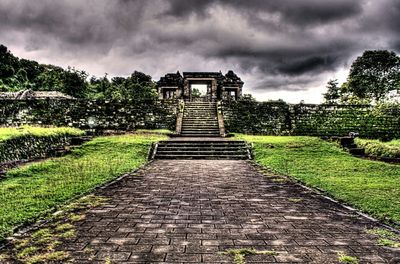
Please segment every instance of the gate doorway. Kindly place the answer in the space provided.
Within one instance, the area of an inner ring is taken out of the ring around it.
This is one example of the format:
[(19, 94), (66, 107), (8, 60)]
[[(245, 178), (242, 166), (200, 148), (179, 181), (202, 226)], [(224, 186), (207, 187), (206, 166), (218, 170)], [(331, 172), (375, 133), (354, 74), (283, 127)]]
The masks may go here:
[(205, 102), (213, 100), (212, 99), (212, 85), (211, 81), (190, 81), (189, 85), (190, 91), (190, 95), (191, 101), (201, 101)]
[(207, 84), (191, 84), (190, 88), (191, 92), (192, 101), (207, 101), (208, 95), (209, 93)]

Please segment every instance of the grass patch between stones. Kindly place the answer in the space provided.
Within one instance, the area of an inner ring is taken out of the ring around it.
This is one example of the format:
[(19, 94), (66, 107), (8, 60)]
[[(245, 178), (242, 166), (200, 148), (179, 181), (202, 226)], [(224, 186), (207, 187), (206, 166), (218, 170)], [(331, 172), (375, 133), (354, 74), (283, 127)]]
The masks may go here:
[(233, 257), (234, 264), (245, 264), (246, 262), (245, 257), (251, 255), (269, 255), (274, 256), (278, 254), (277, 252), (273, 251), (263, 250), (263, 251), (252, 249), (254, 248), (243, 248), (239, 249), (229, 249), (221, 253), (222, 254), (229, 255)]
[(400, 248), (400, 235), (397, 234), (388, 230), (379, 228), (377, 228), (373, 229), (367, 230), (367, 233), (370, 234), (377, 236), (377, 243), (378, 245), (390, 247), (395, 248)]
[(359, 262), (357, 258), (352, 256), (347, 255), (343, 252), (338, 252), (338, 259), (340, 263), (353, 264), (358, 264)]
[(92, 208), (106, 204), (107, 199), (93, 195), (90, 195), (79, 199), (68, 205), (63, 207), (59, 213), (50, 218), (45, 227), (38, 225), (34, 226), (33, 229), (24, 233), (18, 234), (9, 239), (9, 243), (3, 251), (0, 251), (0, 255), (4, 261), (16, 261), (19, 263), (26, 263), (30, 264), (41, 263), (49, 263), (58, 262), (65, 263), (71, 259), (68, 252), (61, 251), (58, 247), (65, 242), (75, 238), (76, 234), (76, 228), (73, 221), (69, 220), (71, 215), (80, 215), (82, 212)]

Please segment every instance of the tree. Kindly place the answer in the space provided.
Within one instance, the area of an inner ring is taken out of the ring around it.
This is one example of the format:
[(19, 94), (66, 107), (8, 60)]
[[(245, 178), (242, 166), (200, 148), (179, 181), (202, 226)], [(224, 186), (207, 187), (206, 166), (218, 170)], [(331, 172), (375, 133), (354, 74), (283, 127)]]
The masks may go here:
[(243, 101), (256, 102), (256, 99), (250, 94), (243, 94), (243, 96), (239, 99)]
[(195, 88), (194, 89), (193, 87), (192, 92), (191, 94), (193, 98), (200, 98), (202, 94), (201, 93), (199, 89)]
[(35, 82), (34, 81), (40, 74), (44, 69), (43, 65), (40, 65), (38, 62), (30, 60), (24, 59), (20, 59), (19, 62), (20, 68), (24, 69), (26, 71), (28, 80), (31, 82)]
[(137, 100), (155, 100), (157, 97), (155, 86), (151, 76), (141, 72), (135, 71), (128, 77), (114, 77), (110, 81), (106, 74), (103, 78), (92, 77), (88, 83), (88, 73), (69, 67), (66, 70), (57, 66), (40, 64), (36, 61), (16, 58), (5, 46), (0, 45), (0, 91), (17, 91), (25, 89), (30, 89), (38, 91), (59, 91), (78, 98), (118, 100), (128, 99)]
[(12, 77), (19, 68), (19, 62), (18, 58), (13, 55), (8, 49), (5, 45), (0, 45), (0, 79), (3, 79)]
[(369, 51), (365, 51), (362, 56), (357, 58), (353, 63), (351, 67), (348, 79), (348, 92), (361, 99), (372, 99), (378, 102), (378, 101), (383, 100), (390, 91), (400, 90), (400, 58), (393, 52), (385, 50), (373, 50)]
[(332, 80), (329, 80), (326, 87), (327, 89), (327, 93), (324, 94), (324, 99), (326, 103), (330, 104), (334, 104), (338, 103), (338, 102), (341, 97), (341, 90), (339, 86), (338, 85), (338, 80), (336, 79)]
[(49, 91), (62, 91), (63, 89), (64, 82), (63, 81), (63, 69), (60, 67), (55, 66), (51, 65), (43, 65), (43, 70), (38, 76), (36, 79), (35, 86), (34, 90)]
[(155, 85), (156, 84), (152, 81), (152, 77), (141, 72), (135, 71), (131, 75), (131, 76), (127, 78), (123, 85), (120, 85), (120, 92), (122, 96), (122, 99), (145, 100), (154, 100), (157, 96)]
[(63, 92), (69, 95), (79, 98), (83, 98), (86, 96), (88, 87), (86, 79), (88, 75), (85, 71), (81, 71), (77, 70), (74, 68), (68, 67), (68, 69), (67, 70), (63, 72), (63, 83), (62, 92)]

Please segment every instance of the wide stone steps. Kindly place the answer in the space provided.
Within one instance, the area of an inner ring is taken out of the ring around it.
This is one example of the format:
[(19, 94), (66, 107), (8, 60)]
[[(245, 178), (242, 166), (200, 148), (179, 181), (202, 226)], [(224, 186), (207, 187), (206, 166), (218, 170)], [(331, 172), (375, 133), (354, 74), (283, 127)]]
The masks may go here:
[(183, 130), (182, 133), (185, 134), (215, 134), (213, 133), (219, 134), (219, 130)]
[(200, 128), (205, 129), (219, 129), (218, 125), (214, 125), (200, 124), (194, 124), (192, 125), (188, 125), (182, 126), (182, 129), (196, 129)]
[(183, 117), (184, 121), (186, 119), (194, 119), (192, 120), (201, 119), (217, 119), (217, 116), (215, 115), (209, 115), (205, 116), (207, 115), (202, 116), (190, 115), (184, 115)]
[(202, 116), (198, 115), (197, 116), (193, 115), (188, 116), (184, 115), (183, 118), (183, 120), (188, 119), (217, 119), (217, 116), (213, 115), (206, 115)]
[(210, 133), (215, 133), (219, 134), (220, 133), (218, 129), (195, 129), (197, 130), (193, 129), (184, 129), (180, 132), (185, 133), (200, 133), (202, 132), (207, 133), (205, 132)]
[(186, 150), (159, 150), (159, 155), (164, 155), (168, 154), (175, 155), (239, 155), (244, 155), (248, 152), (244, 151), (239, 151), (233, 150), (229, 151), (221, 150), (194, 150), (190, 151)]
[(203, 133), (199, 134), (201, 133), (195, 134), (188, 134), (182, 133), (181, 135), (184, 137), (220, 137), (220, 135), (219, 134)]
[(242, 141), (224, 140), (226, 141), (215, 140), (211, 141), (209, 140), (205, 141), (197, 140), (177, 140), (175, 141), (160, 141), (158, 144), (159, 148), (161, 146), (174, 146), (179, 147), (192, 146), (196, 146), (211, 147), (209, 146), (216, 147), (245, 147), (247, 146), (246, 142)]
[[(161, 151), (210, 151), (210, 149), (211, 148), (202, 146), (196, 147), (190, 146), (186, 147), (182, 147), (166, 146), (158, 146), (158, 150)], [(211, 151), (235, 151), (240, 149), (246, 151), (247, 151), (247, 147), (236, 147), (226, 146), (224, 147), (213, 147)]]
[(228, 159), (232, 160), (247, 159), (251, 158), (248, 145), (243, 141), (226, 140), (221, 138), (217, 114), (216, 103), (190, 102), (185, 105), (182, 121), (182, 126), (180, 136), (178, 140), (161, 141), (156, 145), (155, 150), (152, 154), (155, 159), (186, 159), (190, 160), (195, 159)]
[(220, 140), (213, 141), (192, 140), (188, 141), (161, 141), (158, 145), (156, 151), (155, 158), (158, 159), (249, 159), (249, 152), (247, 144), (243, 141), (218, 141)]
[(200, 120), (198, 121), (186, 121), (183, 126), (192, 125), (198, 125), (196, 124), (203, 125), (209, 125), (213, 126), (214, 125), (218, 125), (218, 121), (216, 120), (212, 121), (208, 120)]
[(181, 134), (182, 137), (195, 137), (199, 138), (204, 137), (210, 137), (215, 138), (213, 137), (217, 138), (220, 137), (220, 134)]
[(223, 160), (243, 160), (248, 159), (248, 158), (242, 155), (217, 155), (219, 156), (213, 155), (174, 155), (176, 156), (168, 155), (159, 155), (155, 158), (158, 159), (167, 159), (172, 160), (181, 159), (186, 160), (184, 159), (193, 160), (197, 159), (202, 160), (210, 160), (214, 159)]
[(208, 103), (190, 102), (185, 105), (184, 113), (182, 121), (182, 125), (181, 136), (186, 137), (220, 137), (220, 133), (219, 128), (216, 107), (216, 103)]

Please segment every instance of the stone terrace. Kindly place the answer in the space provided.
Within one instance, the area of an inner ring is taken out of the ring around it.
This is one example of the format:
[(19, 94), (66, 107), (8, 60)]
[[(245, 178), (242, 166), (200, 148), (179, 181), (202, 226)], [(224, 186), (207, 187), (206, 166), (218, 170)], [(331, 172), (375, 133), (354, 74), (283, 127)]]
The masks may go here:
[(279, 255), (253, 255), (246, 257), (246, 263), (338, 263), (337, 251), (342, 251), (348, 255), (357, 257), (361, 263), (399, 263), (400, 251), (376, 245), (376, 237), (368, 234), (364, 231), (375, 226), (373, 222), (354, 213), (282, 177), (262, 172), (250, 161), (214, 160), (174, 161), (156, 160), (135, 173), (127, 176), (106, 188), (100, 190), (95, 193), (110, 199), (107, 204), (87, 211), (85, 220), (77, 222), (77, 238), (65, 243), (58, 249), (69, 251), (75, 263), (104, 263), (109, 259), (113, 263), (233, 263), (233, 258), (219, 253), (228, 249), (237, 248), (254, 248), (258, 250), (275, 250)]

